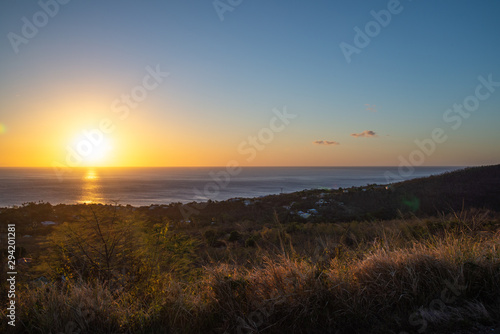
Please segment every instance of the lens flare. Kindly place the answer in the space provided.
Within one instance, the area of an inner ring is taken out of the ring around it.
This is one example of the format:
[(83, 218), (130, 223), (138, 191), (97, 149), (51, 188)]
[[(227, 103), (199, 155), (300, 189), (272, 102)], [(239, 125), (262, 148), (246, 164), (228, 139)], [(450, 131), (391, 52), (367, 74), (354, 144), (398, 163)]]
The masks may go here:
[(0, 123), (0, 134), (6, 133), (6, 129), (7, 130), (5, 125), (2, 123)]

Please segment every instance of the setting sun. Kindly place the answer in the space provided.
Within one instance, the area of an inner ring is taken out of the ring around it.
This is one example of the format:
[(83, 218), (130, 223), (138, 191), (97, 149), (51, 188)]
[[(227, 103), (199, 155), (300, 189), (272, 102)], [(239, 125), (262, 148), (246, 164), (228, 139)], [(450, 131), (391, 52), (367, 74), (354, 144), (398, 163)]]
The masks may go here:
[(67, 155), (67, 161), (71, 161), (75, 164), (78, 164), (82, 166), (105, 166), (111, 162), (109, 158), (113, 148), (111, 139), (98, 130), (84, 130), (77, 134), (71, 144), (66, 147)]

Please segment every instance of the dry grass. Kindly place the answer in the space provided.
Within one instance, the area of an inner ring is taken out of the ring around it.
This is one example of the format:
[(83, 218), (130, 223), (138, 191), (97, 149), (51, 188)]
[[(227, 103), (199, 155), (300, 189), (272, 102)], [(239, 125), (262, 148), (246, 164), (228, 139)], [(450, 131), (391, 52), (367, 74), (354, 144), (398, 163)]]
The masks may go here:
[[(195, 281), (184, 281), (165, 273), (150, 276), (147, 280), (128, 288), (112, 289), (106, 284), (90, 281), (72, 281), (62, 284), (49, 284), (37, 287), (19, 287), (18, 324), (14, 332), (41, 333), (245, 333), (351, 333), (424, 332), (436, 329), (443, 331), (480, 322), (487, 322), (499, 317), (500, 285), (500, 235), (495, 228), (486, 228), (491, 221), (484, 212), (439, 218), (442, 228), (436, 230), (436, 220), (391, 221), (366, 230), (361, 223), (342, 225), (311, 227), (307, 234), (314, 235), (319, 241), (313, 244), (298, 244), (294, 239), (302, 240), (303, 235), (285, 235), (282, 230), (276, 234), (278, 244), (273, 248), (256, 250), (252, 264), (247, 266), (228, 263), (207, 263)], [(334, 229), (336, 233), (329, 233), (328, 228)], [(275, 235), (266, 229), (267, 236)]]

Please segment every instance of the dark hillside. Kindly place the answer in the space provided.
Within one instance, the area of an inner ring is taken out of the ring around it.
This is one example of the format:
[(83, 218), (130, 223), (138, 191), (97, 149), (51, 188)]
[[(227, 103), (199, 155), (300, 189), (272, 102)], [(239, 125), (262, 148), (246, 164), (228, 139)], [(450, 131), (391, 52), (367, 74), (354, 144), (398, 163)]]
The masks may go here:
[[(207, 223), (214, 221), (230, 224), (239, 221), (261, 221), (272, 220), (273, 214), (277, 212), (282, 222), (337, 222), (355, 220), (382, 220), (398, 218), (402, 214), (410, 214), (420, 216), (432, 216), (438, 214), (445, 214), (472, 208), (500, 211), (500, 165), (473, 167), (443, 174), (396, 183), (388, 186), (382, 185), (372, 185), (342, 189), (323, 189), (307, 190), (287, 194), (273, 195), (252, 199), (233, 199), (221, 202), (211, 201), (206, 203), (174, 204), (149, 209), (148, 214), (166, 215), (176, 222), (186, 219), (193, 219), (198, 222)], [(302, 215), (312, 209), (316, 211), (306, 218)]]
[(462, 206), (466, 208), (474, 207), (477, 208), (484, 208), (496, 211), (500, 210), (500, 165), (468, 168), (448, 173), (441, 175), (407, 181), (395, 186), (395, 192), (401, 198), (408, 197), (417, 199), (420, 203), (419, 207), (417, 211), (429, 214), (434, 214), (438, 211), (457, 211), (462, 209)]

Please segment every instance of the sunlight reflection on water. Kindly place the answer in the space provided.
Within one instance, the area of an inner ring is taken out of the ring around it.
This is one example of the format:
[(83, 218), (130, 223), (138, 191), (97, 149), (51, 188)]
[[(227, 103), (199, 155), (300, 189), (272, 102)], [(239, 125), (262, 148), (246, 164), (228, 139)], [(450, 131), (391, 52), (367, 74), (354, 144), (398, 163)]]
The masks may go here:
[(78, 203), (86, 204), (97, 203), (101, 201), (102, 197), (101, 191), (100, 178), (96, 170), (91, 168), (92, 169), (88, 169), (83, 177), (82, 190), (80, 198), (78, 201)]

